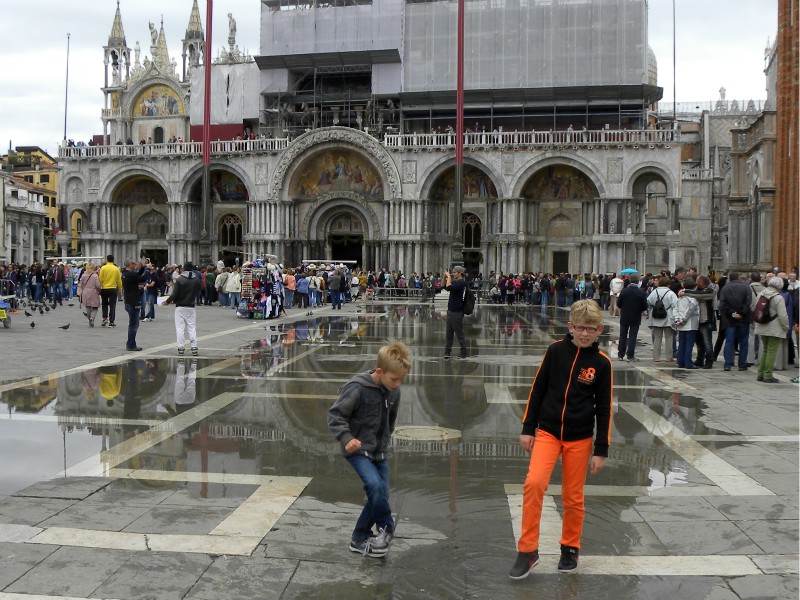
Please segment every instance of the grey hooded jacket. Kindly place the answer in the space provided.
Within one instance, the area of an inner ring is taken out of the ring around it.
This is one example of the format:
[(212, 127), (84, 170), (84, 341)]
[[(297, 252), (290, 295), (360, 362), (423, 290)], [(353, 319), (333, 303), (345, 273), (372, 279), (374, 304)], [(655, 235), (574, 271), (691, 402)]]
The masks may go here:
[[(374, 460), (383, 460), (389, 444), (391, 435), (395, 427), (400, 396), (400, 388), (391, 392), (385, 388), (374, 383), (370, 372), (365, 372), (355, 376), (339, 390), (339, 398), (328, 411), (328, 427), (341, 445), (343, 455), (349, 455), (343, 448), (353, 439), (358, 439), (362, 444), (358, 452)], [(379, 437), (382, 421), (383, 427)]]

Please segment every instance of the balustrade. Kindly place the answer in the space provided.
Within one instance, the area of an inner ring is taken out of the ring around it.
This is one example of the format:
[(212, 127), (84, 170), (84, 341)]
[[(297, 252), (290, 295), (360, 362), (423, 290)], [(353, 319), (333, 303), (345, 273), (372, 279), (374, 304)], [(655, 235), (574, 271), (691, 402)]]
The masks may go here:
[[(588, 148), (617, 146), (634, 147), (665, 147), (680, 141), (680, 133), (673, 130), (603, 130), (464, 132), (464, 147), (486, 149), (576, 147)], [(59, 159), (74, 159), (89, 158), (106, 159), (140, 157), (196, 156), (202, 155), (202, 142), (179, 142), (173, 143), (94, 146), (69, 146), (59, 148)], [(447, 150), (455, 147), (455, 133), (413, 133), (409, 134), (385, 134), (382, 139), (383, 146), (391, 150), (425, 149), (434, 150)], [(223, 155), (258, 153), (276, 153), (288, 148), (290, 138), (265, 138), (252, 140), (220, 140), (211, 142), (211, 155)]]

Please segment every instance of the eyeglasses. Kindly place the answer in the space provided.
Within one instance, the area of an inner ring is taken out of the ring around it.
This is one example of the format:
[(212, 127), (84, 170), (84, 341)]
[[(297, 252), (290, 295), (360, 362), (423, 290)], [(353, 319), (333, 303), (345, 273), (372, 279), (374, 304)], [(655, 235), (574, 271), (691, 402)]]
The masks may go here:
[(598, 332), (600, 328), (592, 326), (576, 325), (570, 323), (570, 324), (574, 330), (580, 333), (584, 333), (585, 332), (590, 334), (594, 334)]

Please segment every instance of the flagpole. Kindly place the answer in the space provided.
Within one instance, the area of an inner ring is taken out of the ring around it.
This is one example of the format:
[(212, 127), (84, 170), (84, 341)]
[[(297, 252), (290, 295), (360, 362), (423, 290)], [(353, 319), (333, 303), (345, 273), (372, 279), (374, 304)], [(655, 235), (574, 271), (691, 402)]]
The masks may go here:
[(456, 130), (455, 159), (455, 189), (453, 223), (453, 240), (451, 248), (451, 268), (463, 264), (462, 216), (463, 204), (463, 176), (464, 114), (464, 0), (459, 0), (458, 5), (457, 30), (457, 83)]
[(211, 85), (211, 59), (212, 37), (213, 7), (213, 0), (207, 0), (206, 31), (206, 37), (204, 57), (204, 90), (202, 144), (202, 160), (203, 164), (202, 177), (202, 183), (200, 249), (200, 264), (208, 264), (211, 260), (211, 253), (208, 218), (210, 208), (209, 204), (210, 190), (210, 107)]
[(65, 98), (64, 121), (64, 125), (63, 140), (66, 141), (67, 137), (67, 119), (68, 97), (69, 68), (70, 35), (70, 33), (67, 33), (67, 45), (66, 68)]

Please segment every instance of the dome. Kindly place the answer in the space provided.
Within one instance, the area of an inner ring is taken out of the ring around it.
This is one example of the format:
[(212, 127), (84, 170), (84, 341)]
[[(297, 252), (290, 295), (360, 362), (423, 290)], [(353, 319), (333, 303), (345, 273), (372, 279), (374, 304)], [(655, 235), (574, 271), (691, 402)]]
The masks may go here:
[(655, 54), (652, 48), (648, 44), (647, 53), (646, 84), (650, 85), (657, 86), (657, 62)]

